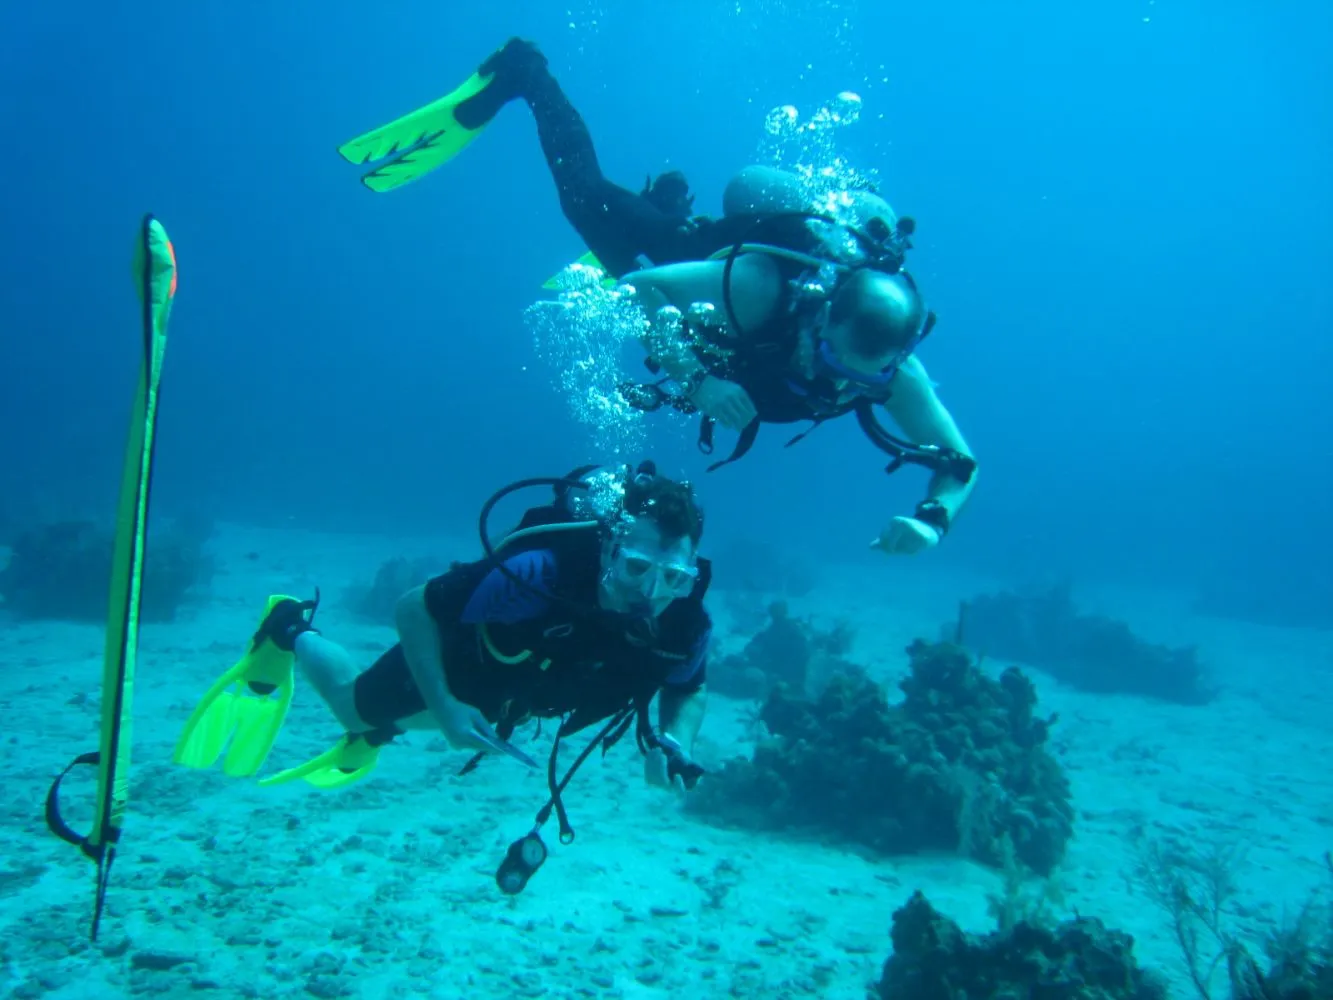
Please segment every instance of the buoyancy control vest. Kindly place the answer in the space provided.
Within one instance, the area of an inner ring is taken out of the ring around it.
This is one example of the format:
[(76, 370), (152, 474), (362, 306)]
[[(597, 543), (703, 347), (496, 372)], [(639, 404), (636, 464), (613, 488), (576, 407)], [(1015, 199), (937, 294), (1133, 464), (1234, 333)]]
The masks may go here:
[[(698, 558), (698, 576), (691, 593), (672, 602), (650, 627), (601, 608), (598, 602), (602, 543), (619, 515), (579, 500), (597, 466), (584, 466), (564, 477), (521, 480), (497, 491), (483, 507), (478, 528), (486, 558), (454, 567), (458, 611), (489, 572), (500, 571), (520, 586), (529, 587), (549, 602), (549, 611), (536, 619), (511, 625), (476, 626), (477, 651), (491, 671), (519, 670), (525, 683), (505, 686), (515, 697), (498, 714), (496, 734), (507, 741), (516, 726), (530, 718), (561, 718), (548, 762), (549, 799), (529, 834), (512, 844), (496, 878), (504, 892), (519, 892), (546, 855), (537, 830), (556, 812), (562, 844), (575, 839), (560, 795), (581, 764), (600, 745), (604, 754), (634, 726), (640, 752), (657, 749), (676, 756), (673, 766), (691, 782), (703, 772), (654, 731), (647, 714), (650, 704), (667, 679), (705, 641), (712, 623), (703, 602), (711, 579), (711, 564)], [(553, 502), (528, 509), (515, 529), (493, 546), (486, 528), (491, 510), (504, 496), (524, 488), (546, 484), (556, 488)], [(555, 554), (556, 574), (552, 581), (523, 580), (504, 562), (515, 554), (545, 548)], [(563, 738), (604, 720), (605, 725), (560, 779), (557, 758)], [(623, 476), (656, 476), (652, 463), (644, 462), (632, 473), (626, 468)], [(479, 764), (484, 754), (477, 754), (461, 770), (465, 775)], [(513, 881), (514, 866), (527, 865), (524, 877)], [(485, 711), (485, 707), (459, 691), (454, 694)], [(540, 859), (534, 863), (523, 860), (540, 848)]]
[[(843, 283), (860, 269), (871, 268), (887, 274), (900, 274), (915, 288), (915, 283), (903, 266), (914, 224), (910, 218), (899, 219), (896, 229), (875, 236), (815, 213), (784, 213), (755, 218), (754, 224), (730, 247), (709, 259), (725, 261), (722, 285), (726, 324), (694, 311), (683, 319), (681, 334), (710, 373), (743, 386), (759, 414), (741, 433), (730, 455), (708, 466), (711, 472), (744, 456), (752, 447), (763, 424), (811, 421), (811, 426), (787, 442), (790, 447), (826, 421), (852, 412), (869, 441), (892, 458), (885, 471), (891, 473), (906, 464), (917, 464), (967, 482), (975, 469), (975, 461), (949, 448), (913, 444), (890, 433), (878, 419), (874, 407), (888, 401), (892, 385), (865, 389), (849, 396), (828, 376), (807, 377), (797, 373), (792, 363), (803, 333), (816, 329)], [(782, 294), (767, 322), (754, 329), (742, 329), (732, 302), (731, 279), (735, 261), (745, 253), (763, 253), (778, 263)], [(791, 223), (794, 219), (826, 225), (846, 232), (859, 252), (849, 263), (815, 254), (816, 239), (793, 247)], [(631, 406), (650, 412), (666, 405), (686, 414), (698, 411), (670, 377), (647, 383), (621, 385), (621, 394)], [(713, 454), (714, 420), (702, 414), (697, 446), (706, 454)], [(927, 312), (917, 340), (923, 339), (935, 326), (935, 313)], [(786, 245), (765, 242), (771, 232), (783, 237)], [(650, 370), (660, 375), (661, 367), (651, 356), (646, 362)]]

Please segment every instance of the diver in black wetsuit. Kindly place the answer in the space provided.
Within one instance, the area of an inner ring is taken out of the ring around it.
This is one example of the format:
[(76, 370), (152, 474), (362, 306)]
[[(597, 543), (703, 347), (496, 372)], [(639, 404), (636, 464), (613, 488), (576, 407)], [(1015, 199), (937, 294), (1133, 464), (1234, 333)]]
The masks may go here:
[[(694, 199), (685, 176), (677, 170), (664, 173), (637, 192), (608, 180), (602, 172), (588, 128), (548, 68), (546, 59), (533, 43), (515, 37), (486, 59), (472, 76), (448, 94), (415, 111), (342, 144), (338, 153), (351, 162), (363, 165), (381, 161), (361, 177), (369, 189), (384, 193), (417, 179), (447, 163), (473, 141), (508, 103), (522, 99), (533, 113), (544, 154), (557, 189), (563, 213), (608, 274), (615, 278), (645, 267), (705, 259), (735, 245), (761, 217), (766, 220), (765, 239), (793, 250), (817, 252), (818, 242), (804, 225), (810, 196), (797, 176), (767, 167), (747, 167), (732, 180), (723, 196), (723, 217), (691, 216)], [(893, 215), (887, 204), (875, 198), (865, 215)], [(868, 192), (847, 192), (854, 199)]]
[[(628, 405), (647, 411), (665, 406), (702, 415), (699, 447), (711, 454), (716, 423), (740, 433), (727, 464), (747, 453), (762, 425), (809, 421), (812, 426), (852, 413), (872, 442), (892, 458), (887, 471), (918, 463), (933, 473), (927, 496), (911, 515), (894, 516), (871, 545), (888, 554), (912, 554), (938, 545), (975, 485), (976, 460), (915, 353), (936, 322), (904, 263), (915, 226), (870, 189), (839, 190), (835, 215), (811, 211), (812, 194), (796, 175), (760, 165), (743, 168), (726, 187), (722, 218), (693, 217), (688, 184), (679, 172), (664, 174), (637, 194), (604, 178), (586, 125), (561, 89), (535, 45), (515, 37), (490, 56), (468, 80), (442, 99), (340, 146), (341, 155), (357, 164), (393, 157), (362, 177), (371, 190), (387, 191), (437, 168), (470, 143), (508, 103), (522, 98), (532, 110), (565, 216), (600, 262), (645, 311), (644, 345), (656, 381), (619, 387)], [(905, 434), (898, 438), (878, 423), (874, 409), (882, 407)]]
[[(305, 763), (260, 780), (266, 787), (300, 779), (320, 788), (340, 788), (373, 772), (381, 747), (410, 730), (442, 733), (453, 747), (478, 751), (462, 774), (496, 752), (536, 766), (510, 739), (518, 728), (545, 719), (555, 732), (546, 767), (550, 797), (531, 831), (512, 844), (495, 876), (502, 892), (519, 893), (547, 856), (538, 831), (554, 813), (563, 844), (575, 839), (561, 795), (580, 765), (599, 747), (604, 752), (631, 731), (644, 758), (644, 778), (652, 785), (686, 792), (706, 773), (689, 755), (705, 713), (707, 664), (712, 625), (705, 601), (712, 565), (699, 553), (704, 517), (689, 484), (660, 475), (650, 460), (633, 467), (582, 467), (563, 477), (521, 480), (498, 491), (482, 510), (482, 559), (453, 567), (401, 596), (394, 611), (399, 641), (366, 670), (359, 670), (354, 653), (321, 635), (312, 621), (318, 602), (274, 597), (251, 643), (250, 662), (296, 670), (309, 682), (347, 733), (331, 750)], [(210, 752), (189, 766), (211, 766), (234, 728), (238, 738), (266, 739), (257, 770), (286, 716), (286, 703), (271, 723), (256, 724), (280, 684), (263, 680), (276, 675), (256, 673), (222, 704), (226, 717), (189, 737), (194, 745), (210, 744)], [(527, 510), (517, 528), (493, 544), (485, 525), (499, 500), (526, 487), (553, 485), (552, 501)], [(562, 742), (594, 726), (602, 727), (560, 777)], [(650, 706), (657, 702), (657, 726), (651, 723)]]
[[(513, 38), (482, 65), (479, 74), (492, 74), (492, 115), (510, 100), (522, 98), (532, 110), (565, 216), (614, 278), (627, 278), (653, 322), (645, 340), (654, 370), (667, 377), (648, 385), (627, 387), (629, 403), (651, 410), (667, 403), (704, 414), (700, 446), (711, 453), (713, 421), (742, 433), (730, 459), (744, 456), (762, 423), (815, 422), (854, 412), (873, 441), (893, 456), (892, 470), (906, 461), (926, 465), (934, 474), (928, 496), (911, 516), (894, 517), (872, 544), (888, 553), (911, 554), (938, 544), (971, 491), (976, 461), (913, 353), (935, 323), (903, 261), (914, 226), (871, 192), (857, 192), (862, 229), (848, 227), (860, 245), (858, 258), (829, 272), (829, 251), (807, 226), (803, 192), (790, 175), (762, 167), (747, 168), (728, 186), (722, 219), (690, 218), (693, 199), (680, 172), (666, 174), (637, 194), (604, 178), (587, 127), (548, 69), (545, 57), (529, 42)], [(888, 436), (870, 415), (879, 404), (908, 432), (908, 441)], [(702, 306), (709, 310), (687, 320), (685, 314)], [(647, 257), (652, 266), (635, 268), (638, 257)]]
[[(670, 171), (649, 182), (637, 193), (607, 179), (601, 170), (593, 142), (584, 120), (548, 69), (547, 61), (533, 43), (515, 37), (482, 64), (478, 73), (495, 75), (475, 110), (488, 121), (504, 104), (522, 98), (533, 113), (544, 155), (559, 194), (563, 214), (611, 276), (618, 278), (649, 263), (655, 265), (701, 259), (735, 241), (747, 221), (690, 217), (694, 200), (683, 172)], [(460, 106), (457, 116), (463, 121), (467, 111)]]

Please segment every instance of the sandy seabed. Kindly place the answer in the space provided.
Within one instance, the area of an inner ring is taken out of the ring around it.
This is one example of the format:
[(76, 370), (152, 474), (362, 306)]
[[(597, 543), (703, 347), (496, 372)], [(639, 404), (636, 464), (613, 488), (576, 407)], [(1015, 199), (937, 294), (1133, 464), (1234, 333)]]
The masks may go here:
[[(358, 621), (341, 602), (341, 591), (392, 555), (469, 553), (466, 540), (365, 538), (231, 529), (218, 534), (223, 567), (205, 603), (190, 604), (175, 623), (144, 627), (137, 681), (131, 806), (99, 942), (87, 942), (94, 880), (91, 863), (47, 832), (41, 807), (52, 778), (74, 755), (97, 747), (102, 634), (98, 628), (52, 623), (6, 624), (0, 662), (0, 703), (6, 722), (0, 766), (0, 997), (498, 998), (865, 997), (889, 953), (891, 916), (916, 888), (970, 931), (991, 928), (986, 899), (1000, 888), (998, 873), (948, 856), (878, 858), (839, 844), (716, 828), (685, 812), (676, 797), (646, 785), (632, 738), (587, 763), (565, 796), (578, 839), (561, 847), (553, 822), (544, 831), (553, 855), (519, 898), (501, 896), (492, 880), (497, 863), (545, 800), (545, 775), (496, 758), (462, 779), (455, 774), (466, 758), (436, 737), (413, 733), (385, 751), (372, 778), (337, 792), (320, 792), (301, 783), (274, 788), (172, 765), (171, 748), (197, 697), (241, 652), (269, 593), (325, 591), (319, 627), (369, 663), (395, 639), (392, 630)], [(1186, 998), (1177, 946), (1161, 915), (1127, 879), (1139, 833), (1165, 833), (1248, 848), (1233, 918), (1255, 937), (1293, 911), (1324, 875), (1322, 855), (1332, 847), (1333, 633), (1269, 628), (1191, 616), (1179, 594), (1079, 593), (1080, 605), (1124, 618), (1149, 639), (1198, 646), (1224, 693), (1204, 708), (1078, 693), (1033, 669), (1041, 713), (1060, 713), (1051, 741), (1071, 777), (1078, 814), (1075, 836), (1060, 874), (1065, 907), (1133, 934), (1140, 963), (1166, 974)], [(859, 628), (852, 657), (892, 686), (908, 667), (904, 649), (914, 637), (935, 638), (961, 599), (993, 583), (938, 574), (925, 557), (840, 573), (792, 610), (820, 621), (850, 620)], [(290, 767), (329, 748), (339, 731), (312, 691), (299, 686), (292, 712), (267, 768)], [(697, 752), (707, 764), (750, 751), (753, 705), (713, 696)], [(75, 827), (87, 826), (92, 797), (91, 769), (66, 781), (65, 812)], [(711, 596), (724, 650), (744, 643), (727, 622), (744, 600), (720, 588)], [(528, 749), (544, 760), (550, 729)]]

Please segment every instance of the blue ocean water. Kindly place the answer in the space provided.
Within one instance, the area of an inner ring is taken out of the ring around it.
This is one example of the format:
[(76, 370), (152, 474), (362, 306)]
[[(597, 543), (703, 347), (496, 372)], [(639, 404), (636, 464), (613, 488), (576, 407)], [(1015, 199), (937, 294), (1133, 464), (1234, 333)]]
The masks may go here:
[[(137, 5), (9, 4), (0, 36), (0, 120), (9, 139), (0, 173), (0, 460), (0, 543), (33, 519), (105, 518), (114, 506), (137, 355), (136, 305), (129, 264), (136, 223), (149, 210), (167, 224), (182, 261), (157, 444), (154, 516), (208, 518), (258, 531), (467, 536), (480, 501), (503, 482), (605, 459), (554, 387), (523, 317), (548, 276), (584, 251), (562, 216), (525, 107), (510, 106), (455, 163), (393, 194), (372, 195), (334, 151), (339, 142), (445, 92), (509, 35), (533, 38), (592, 130), (605, 174), (633, 188), (668, 168), (686, 172), (701, 211), (717, 213), (727, 178), (771, 148), (764, 118), (782, 104), (810, 112), (845, 90), (861, 95), (861, 120), (837, 133), (840, 155), (876, 175), (895, 209), (918, 220), (913, 269), (941, 320), (921, 356), (981, 462), (981, 480), (964, 516), (925, 566), (1011, 582), (1071, 578), (1081, 586), (1153, 587), (1193, 595), (1211, 612), (1266, 624), (1333, 627), (1329, 370), (1333, 363), (1333, 7), (1308, 0), (1282, 6), (1188, 0), (926, 4), (775, 0), (627, 5), (515, 3), (468, 9), (442, 4), (170, 4), (148, 0)], [(865, 545), (891, 515), (909, 513), (922, 494), (920, 474), (882, 475), (883, 460), (852, 427), (830, 425), (789, 451), (773, 432), (739, 465), (708, 475), (688, 429), (651, 426), (647, 446), (666, 470), (696, 479), (716, 542), (756, 539), (841, 574), (873, 570), (881, 559)]]
[[(920, 222), (916, 267), (942, 322), (922, 355), (983, 464), (984, 483), (941, 561), (1189, 583), (1223, 574), (1263, 588), (1328, 588), (1329, 415), (1322, 392), (1330, 359), (1330, 69), (1320, 55), (1332, 15), (1320, 4), (1277, 9), (1148, 1), (1078, 5), (733, 4), (626, 10), (517, 4), (456, 17), (437, 5), (408, 5), (385, 17), (341, 5), (143, 5), (115, 14), (68, 4), (11, 8), (0, 63), (11, 153), (5, 165), (3, 417), (8, 505), (103, 509), (120, 456), (118, 413), (135, 360), (122, 325), (133, 313), (126, 233), (147, 209), (167, 221), (185, 259), (161, 432), (160, 509), (202, 505), (220, 517), (345, 527), (466, 517), (491, 484), (534, 469), (560, 469), (590, 457), (588, 439), (572, 432), (519, 320), (541, 280), (583, 249), (562, 218), (525, 108), (514, 106), (446, 173), (387, 197), (371, 196), (333, 152), (337, 143), (438, 93), (510, 33), (535, 37), (592, 128), (606, 174), (631, 186), (669, 167), (686, 171), (703, 210), (715, 212), (724, 181), (761, 148), (763, 114), (782, 103), (810, 109), (844, 89), (862, 94), (866, 113), (844, 139), (849, 158), (879, 171), (891, 203)], [(783, 541), (819, 553), (856, 553), (887, 516), (916, 502), (918, 482), (887, 482), (853, 429), (828, 428), (789, 455), (774, 443), (706, 484), (715, 524), (787, 525), (795, 508), (804, 522)], [(703, 464), (677, 436), (662, 444), (685, 471)], [(754, 503), (757, 483), (791, 503)]]

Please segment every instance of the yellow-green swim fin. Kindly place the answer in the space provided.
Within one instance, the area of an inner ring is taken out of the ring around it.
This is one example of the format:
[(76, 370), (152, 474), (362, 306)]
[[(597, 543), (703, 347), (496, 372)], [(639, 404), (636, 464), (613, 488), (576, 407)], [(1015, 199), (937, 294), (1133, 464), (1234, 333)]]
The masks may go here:
[(325, 789), (339, 788), (366, 777), (375, 767), (381, 746), (392, 739), (393, 733), (371, 732), (345, 735), (329, 750), (304, 764), (285, 770), (259, 781), (260, 786), (270, 786), (303, 780), (315, 787)]
[(397, 188), (445, 164), (479, 136), (489, 119), (476, 121), (465, 115), (463, 124), (456, 115), (460, 105), (482, 93), (493, 79), (493, 74), (474, 74), (452, 92), (409, 114), (354, 138), (338, 147), (338, 153), (351, 163), (360, 165), (388, 157), (393, 157), (362, 176), (362, 183), (372, 191), (383, 192)]
[(533, 43), (512, 37), (481, 64), (477, 71), (447, 95), (411, 113), (344, 143), (337, 151), (348, 161), (360, 165), (391, 157), (362, 176), (362, 182), (373, 191), (382, 192), (395, 189), (447, 163), (473, 141), (506, 103), (521, 96), (527, 83), (546, 68), (547, 61)]
[[(564, 277), (570, 268), (577, 266), (594, 268), (606, 274), (606, 269), (593, 251), (588, 251), (572, 263), (546, 280), (542, 285), (542, 289), (550, 291), (558, 291), (567, 286)], [(615, 279), (608, 276), (602, 279), (601, 285), (608, 288), (613, 287), (617, 284)]]
[(319, 600), (304, 602), (278, 594), (268, 599), (263, 619), (246, 652), (237, 663), (210, 687), (188, 720), (172, 756), (176, 763), (193, 768), (209, 768), (225, 753), (222, 770), (231, 777), (249, 777), (258, 772), (276, 740), (288, 712), (294, 692), (294, 654), (291, 641), (292, 626), (307, 627)]

